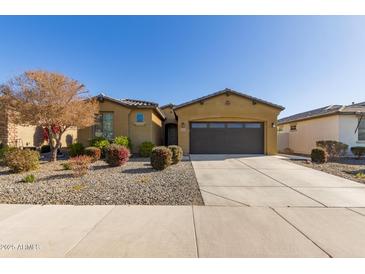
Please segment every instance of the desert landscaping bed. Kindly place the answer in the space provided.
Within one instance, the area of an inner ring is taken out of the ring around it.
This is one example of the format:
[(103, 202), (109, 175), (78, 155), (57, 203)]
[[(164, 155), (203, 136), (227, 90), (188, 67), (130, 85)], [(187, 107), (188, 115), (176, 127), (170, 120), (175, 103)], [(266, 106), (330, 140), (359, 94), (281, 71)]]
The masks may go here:
[(313, 163), (311, 161), (303, 160), (290, 160), (296, 163), (308, 167), (341, 177), (355, 181), (361, 183), (365, 183), (365, 175), (361, 176), (360, 174), (365, 174), (365, 159), (360, 160), (352, 158), (345, 158), (333, 161), (321, 164)]
[[(38, 171), (16, 174), (10, 173), (7, 167), (0, 166), (0, 203), (11, 203), (52, 204), (93, 205), (105, 205), (110, 204), (119, 205), (123, 204), (154, 205), (204, 205), (197, 183), (192, 166), (190, 161), (183, 161), (162, 171), (157, 171), (151, 168), (148, 158), (132, 158), (128, 163), (121, 167), (110, 167), (103, 161), (98, 161), (91, 166), (88, 174), (80, 178), (74, 178), (71, 170), (63, 170), (61, 164), (66, 161), (59, 161), (54, 163), (42, 162)], [(36, 181), (32, 183), (25, 183), (21, 180), (28, 174), (36, 175)]]

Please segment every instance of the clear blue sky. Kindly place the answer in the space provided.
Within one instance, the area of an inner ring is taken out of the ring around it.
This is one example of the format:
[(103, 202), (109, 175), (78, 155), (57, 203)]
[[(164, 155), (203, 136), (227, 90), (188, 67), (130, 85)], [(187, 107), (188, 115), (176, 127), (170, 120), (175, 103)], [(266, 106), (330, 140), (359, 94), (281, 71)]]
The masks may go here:
[(69, 17), (4, 17), (0, 18), (0, 83), (28, 69), (41, 69), (63, 73), (84, 83), (93, 95), (102, 92), (117, 98), (134, 98), (154, 101), (163, 104), (171, 102), (177, 104), (208, 94), (227, 87), (285, 106), (285, 110), (280, 117), (330, 104), (349, 104), (353, 101), (365, 101), (365, 17), (323, 17), (238, 16), (234, 17), (222, 16), (215, 17), (203, 16), (167, 16)]

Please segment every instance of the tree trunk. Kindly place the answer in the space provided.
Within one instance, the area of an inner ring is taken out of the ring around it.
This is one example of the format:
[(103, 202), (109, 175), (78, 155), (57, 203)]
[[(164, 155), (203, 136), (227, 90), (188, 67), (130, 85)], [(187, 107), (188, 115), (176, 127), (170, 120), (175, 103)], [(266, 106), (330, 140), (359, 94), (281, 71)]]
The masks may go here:
[(62, 134), (63, 132), (58, 133), (54, 133), (50, 130), (51, 134), (50, 132), (49, 140), (51, 151), (51, 156), (50, 161), (57, 161), (57, 153), (58, 151), (61, 147), (61, 140)]

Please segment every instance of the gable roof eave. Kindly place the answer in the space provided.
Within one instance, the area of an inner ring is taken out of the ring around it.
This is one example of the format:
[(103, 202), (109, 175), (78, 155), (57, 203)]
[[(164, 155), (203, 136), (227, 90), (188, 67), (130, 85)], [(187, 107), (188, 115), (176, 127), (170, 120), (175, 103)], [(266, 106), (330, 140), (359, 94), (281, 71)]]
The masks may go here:
[(281, 110), (281, 111), (285, 109), (285, 107), (254, 97), (237, 91), (231, 89), (225, 88), (227, 89), (221, 90), (216, 92), (190, 101), (177, 105), (173, 107), (174, 110), (182, 108), (199, 102), (205, 100), (218, 96), (222, 94), (230, 93), (256, 102), (270, 106)]

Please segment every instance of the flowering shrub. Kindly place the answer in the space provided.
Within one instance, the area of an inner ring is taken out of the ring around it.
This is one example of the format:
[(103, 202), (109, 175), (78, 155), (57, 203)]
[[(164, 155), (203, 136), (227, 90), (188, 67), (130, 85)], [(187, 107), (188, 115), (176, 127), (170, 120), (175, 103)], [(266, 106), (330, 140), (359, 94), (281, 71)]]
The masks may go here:
[(91, 163), (92, 162), (92, 158), (88, 156), (84, 155), (80, 155), (72, 158), (71, 157), (69, 161), (71, 169), (73, 172), (75, 177), (81, 177), (87, 174), (88, 171)]
[(120, 166), (128, 162), (130, 153), (129, 149), (123, 146), (115, 144), (111, 144), (106, 150), (106, 162), (111, 166)]

